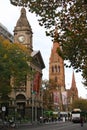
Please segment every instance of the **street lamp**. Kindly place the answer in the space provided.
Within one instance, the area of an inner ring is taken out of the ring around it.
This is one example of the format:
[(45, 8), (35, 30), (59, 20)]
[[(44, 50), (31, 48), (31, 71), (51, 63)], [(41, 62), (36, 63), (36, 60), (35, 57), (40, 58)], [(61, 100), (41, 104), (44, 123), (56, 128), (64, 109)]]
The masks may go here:
[(32, 107), (32, 124), (33, 122), (33, 111), (34, 109), (33, 104), (34, 106), (33, 101), (34, 103), (33, 94), (33, 89), (32, 87), (31, 98), (32, 100), (31, 101), (32, 105), (31, 103)]
[(43, 84), (41, 89), (41, 93), (42, 101), (42, 124), (43, 122), (43, 91), (45, 87), (45, 84)]
[(5, 115), (6, 107), (4, 106), (2, 106), (2, 110), (3, 118), (3, 125), (5, 120)]

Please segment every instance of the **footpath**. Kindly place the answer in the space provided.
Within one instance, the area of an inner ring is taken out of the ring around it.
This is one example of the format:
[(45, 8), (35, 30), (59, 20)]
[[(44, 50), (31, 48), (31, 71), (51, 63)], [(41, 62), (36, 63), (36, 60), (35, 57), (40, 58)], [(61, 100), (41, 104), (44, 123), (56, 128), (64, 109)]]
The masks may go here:
[(52, 122), (47, 122), (43, 123), (37, 122), (29, 123), (31, 122), (27, 123), (16, 124), (16, 128), (20, 128), (33, 127), (39, 127), (44, 125), (48, 125), (51, 124), (49, 125), (53, 124), (51, 125), (56, 124), (64, 124), (68, 121), (65, 122), (61, 121), (56, 121)]
[[(45, 125), (47, 125), (51, 124), (49, 125), (53, 124), (51, 125), (56, 124), (66, 124), (67, 120), (66, 122), (60, 121), (57, 121), (53, 122), (44, 122), (46, 123), (35, 122), (31, 123), (31, 122), (26, 123), (22, 123), (16, 122), (14, 127), (14, 124), (13, 127), (12, 126), (8, 126), (10, 125), (6, 123), (7, 124), (0, 124), (0, 130), (9, 130), (9, 128), (15, 128), (14, 129), (15, 130), (19, 129), (20, 130), (21, 128), (25, 128), (38, 127)], [(13, 130), (13, 129), (12, 129), (12, 130)]]

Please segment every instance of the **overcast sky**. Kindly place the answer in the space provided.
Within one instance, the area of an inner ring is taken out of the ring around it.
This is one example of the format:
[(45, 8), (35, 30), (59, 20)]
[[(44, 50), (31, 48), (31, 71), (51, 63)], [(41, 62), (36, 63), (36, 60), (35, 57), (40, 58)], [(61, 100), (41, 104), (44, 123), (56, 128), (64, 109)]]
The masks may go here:
[[(32, 29), (33, 33), (33, 49), (36, 50), (40, 50), (42, 57), (44, 61), (46, 67), (45, 68), (43, 71), (43, 79), (48, 79), (49, 77), (49, 59), (51, 51), (52, 46), (53, 44), (50, 38), (51, 37), (46, 37), (45, 33), (45, 29), (44, 28), (39, 26), (37, 19), (35, 15), (36, 14), (32, 14), (27, 11), (27, 17)], [(10, 4), (10, 0), (3, 0), (1, 1), (0, 2), (0, 23), (2, 23), (8, 30), (9, 31), (13, 34), (13, 31), (17, 21), (20, 15), (20, 13), (21, 7), (17, 7)], [(81, 74), (79, 74), (75, 73), (76, 85), (78, 89), (79, 93), (79, 97), (80, 96), (84, 98), (87, 98), (87, 91), (83, 86), (81, 82), (82, 82), (82, 79)], [(69, 68), (70, 69), (65, 69), (65, 78), (66, 88), (70, 88), (71, 86), (72, 76), (73, 70)]]

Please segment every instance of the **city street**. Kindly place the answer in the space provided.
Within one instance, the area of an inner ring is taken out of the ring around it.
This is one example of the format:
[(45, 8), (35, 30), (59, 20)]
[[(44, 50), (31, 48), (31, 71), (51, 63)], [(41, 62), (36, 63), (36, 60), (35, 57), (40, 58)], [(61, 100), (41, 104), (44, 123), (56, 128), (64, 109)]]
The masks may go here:
[(30, 127), (26, 128), (22, 128), (19, 130), (30, 130), (28, 129), (33, 130), (45, 130), (43, 129), (48, 130), (72, 130), (76, 129), (77, 130), (83, 130), (81, 129), (86, 130), (87, 130), (87, 123), (83, 125), (85, 126), (81, 127), (79, 123), (78, 124), (74, 124), (71, 122), (63, 122), (65, 123), (61, 122), (57, 122), (59, 123), (55, 123), (49, 124), (51, 123), (40, 126), (32, 127), (28, 128)]
[(41, 125), (41, 124), (31, 126), (33, 125), (30, 125), (20, 126), (17, 128), (7, 128), (9, 129), (5, 128), (4, 129), (2, 128), (1, 130), (45, 130), (43, 129), (48, 130), (75, 130), (73, 129), (80, 130), (87, 130), (87, 123), (84, 123), (84, 125), (82, 128), (81, 125), (79, 123), (65, 122), (58, 122), (56, 123), (49, 123)]

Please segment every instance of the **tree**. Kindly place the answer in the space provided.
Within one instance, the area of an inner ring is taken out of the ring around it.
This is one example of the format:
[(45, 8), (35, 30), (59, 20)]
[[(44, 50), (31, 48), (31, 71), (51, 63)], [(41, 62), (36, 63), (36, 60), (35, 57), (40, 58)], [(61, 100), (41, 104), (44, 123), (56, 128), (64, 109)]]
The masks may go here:
[(18, 6), (27, 6), (30, 12), (35, 13), (38, 17), (39, 15), (38, 19), (40, 26), (44, 26), (46, 29), (46, 35), (53, 37), (54, 37), (54, 33), (55, 27), (56, 25), (58, 27), (58, 31), (59, 35), (57, 36), (55, 40), (59, 42), (61, 47), (62, 47), (62, 50), (58, 50), (58, 52), (64, 59), (65, 60), (69, 60), (70, 62), (69, 66), (67, 65), (65, 66), (70, 67), (72, 66), (77, 72), (82, 71), (82, 75), (85, 80), (84, 83), (86, 86), (87, 82), (87, 77), (86, 72), (87, 74), (87, 69), (85, 69), (87, 65), (87, 0), (48, 0), (10, 0), (12, 4)]
[(45, 110), (53, 110), (53, 95), (51, 91), (50, 90), (52, 89), (48, 80), (42, 80), (43, 94), (43, 105)]
[(26, 80), (26, 78), (25, 78), (30, 71), (31, 73), (30, 69), (31, 70), (28, 64), (28, 63), (30, 60), (30, 56), (29, 56), (27, 48), (26, 48), (22, 45), (15, 43), (11, 43), (7, 40), (1, 37), (0, 38), (0, 95), (2, 99), (6, 99), (6, 98), (11, 91), (12, 87), (11, 80), (13, 77), (13, 83), (14, 87), (18, 87), (24, 84)]
[(87, 111), (87, 100), (85, 99), (77, 99), (79, 100), (75, 100), (72, 105), (72, 109), (77, 108), (79, 108), (83, 111)]

